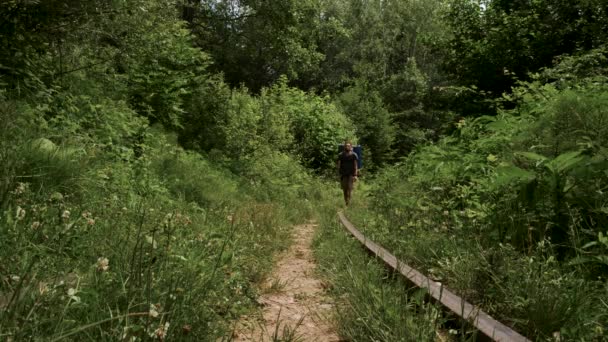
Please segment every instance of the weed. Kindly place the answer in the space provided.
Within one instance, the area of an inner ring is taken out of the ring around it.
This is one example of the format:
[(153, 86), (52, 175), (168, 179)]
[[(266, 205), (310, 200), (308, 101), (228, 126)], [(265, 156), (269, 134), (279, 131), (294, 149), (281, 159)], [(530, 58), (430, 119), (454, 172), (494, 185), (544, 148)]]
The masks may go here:
[(303, 316), (292, 326), (285, 324), (281, 324), (281, 309), (277, 315), (275, 329), (270, 337), (273, 342), (304, 342), (303, 336), (297, 333), (298, 328), (302, 325), (305, 317)]
[[(256, 294), (254, 284), (264, 277), (272, 265), (272, 256), (288, 244), (290, 220), (301, 220), (296, 206), (285, 210), (283, 206), (251, 200), (257, 189), (242, 185), (230, 171), (212, 166), (192, 153), (182, 151), (162, 138), (164, 133), (158, 132), (153, 142), (146, 143), (139, 158), (116, 159), (105, 156), (91, 158), (88, 150), (81, 154), (48, 153), (30, 148), (25, 160), (30, 167), (46, 168), (48, 172), (39, 172), (35, 178), (23, 178), (30, 170), (18, 165), (10, 170), (11, 187), (0, 222), (3, 238), (0, 242), (0, 307), (0, 333), (14, 340), (26, 340), (38, 338), (108, 341), (122, 339), (179, 336), (197, 340), (213, 340), (227, 334), (227, 322), (253, 308)], [(286, 206), (296, 198), (285, 192)], [(296, 336), (286, 330), (285, 336)]]
[(411, 290), (400, 277), (386, 272), (383, 266), (374, 260), (370, 260), (358, 243), (348, 238), (346, 233), (338, 226), (333, 211), (329, 208), (324, 211), (319, 235), (315, 239), (315, 254), (320, 263), (320, 271), (329, 283), (328, 289), (336, 301), (336, 319), (340, 335), (351, 340), (406, 341), (429, 341), (435, 339), (437, 329), (442, 323), (440, 312), (435, 306), (416, 299)]
[(286, 279), (287, 280), (282, 280), (279, 278), (274, 277), (270, 279), (270, 283), (268, 285), (265, 289), (264, 293), (276, 293), (281, 292), (288, 286), (291, 281), (292, 280)]

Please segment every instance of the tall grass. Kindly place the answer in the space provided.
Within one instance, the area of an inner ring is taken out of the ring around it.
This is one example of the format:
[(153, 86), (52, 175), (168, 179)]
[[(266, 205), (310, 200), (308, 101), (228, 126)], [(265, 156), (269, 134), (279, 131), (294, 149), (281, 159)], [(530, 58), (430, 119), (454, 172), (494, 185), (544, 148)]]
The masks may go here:
[[(32, 137), (24, 137), (7, 158), (11, 160), (19, 155), (21, 161), (5, 173), (4, 210), (0, 219), (0, 318), (0, 336), (13, 341), (40, 340), (106, 341), (127, 340), (181, 340), (212, 341), (229, 334), (231, 321), (253, 307), (257, 293), (256, 283), (261, 281), (272, 265), (272, 255), (289, 243), (289, 228), (294, 220), (304, 219), (309, 213), (295, 204), (296, 198), (287, 191), (273, 193), (281, 201), (265, 202), (255, 200), (257, 189), (243, 183), (227, 169), (213, 166), (196, 154), (183, 151), (164, 137), (163, 132), (156, 132), (153, 140), (146, 140), (142, 155), (118, 153), (85, 145), (79, 153), (64, 153), (59, 146), (49, 150), (25, 143)], [(3, 139), (3, 148), (10, 142)]]
[(359, 243), (348, 235), (338, 223), (332, 206), (327, 206), (320, 219), (321, 226), (314, 242), (316, 257), (319, 263), (319, 269), (326, 282), (326, 287), (336, 302), (336, 322), (340, 335), (349, 340), (356, 341), (434, 341), (445, 320), (443, 313), (439, 307), (425, 301), (424, 293), (407, 284), (399, 274), (390, 272), (378, 261), (366, 254)]
[(434, 279), (440, 280), (466, 299), (478, 304), (496, 318), (535, 340), (554, 339), (605, 340), (607, 323), (606, 258), (605, 220), (607, 168), (605, 129), (607, 93), (603, 83), (581, 83), (562, 91), (551, 85), (526, 84), (515, 91), (522, 99), (518, 109), (502, 112), (499, 116), (460, 120), (454, 135), (427, 146), (419, 146), (418, 150), (400, 163), (379, 172), (366, 203), (355, 202), (348, 215), (364, 233), (405, 261), (412, 264)]

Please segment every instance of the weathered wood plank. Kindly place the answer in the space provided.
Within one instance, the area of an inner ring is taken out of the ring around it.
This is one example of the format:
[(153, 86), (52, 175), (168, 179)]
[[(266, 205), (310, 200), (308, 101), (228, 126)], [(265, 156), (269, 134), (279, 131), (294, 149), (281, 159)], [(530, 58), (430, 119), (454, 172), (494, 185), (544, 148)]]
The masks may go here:
[(341, 222), (347, 230), (369, 250), (394, 269), (398, 271), (419, 287), (427, 289), (431, 296), (453, 312), (471, 323), (484, 334), (495, 341), (506, 342), (520, 342), (529, 341), (528, 339), (490, 316), (479, 308), (471, 304), (444, 287), (442, 283), (433, 281), (420, 272), (404, 263), (400, 262), (397, 258), (385, 249), (367, 238), (340, 212), (339, 217)]

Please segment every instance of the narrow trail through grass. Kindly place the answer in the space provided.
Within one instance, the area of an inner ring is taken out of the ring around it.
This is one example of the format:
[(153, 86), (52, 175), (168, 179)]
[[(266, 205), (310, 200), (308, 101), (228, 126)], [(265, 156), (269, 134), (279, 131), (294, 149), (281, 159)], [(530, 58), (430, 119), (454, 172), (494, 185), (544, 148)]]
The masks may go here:
[(341, 341), (333, 326), (331, 316), (334, 306), (332, 300), (325, 294), (323, 282), (315, 276), (315, 265), (311, 245), (317, 225), (312, 223), (295, 226), (293, 233), (293, 244), (279, 259), (275, 268), (263, 287), (264, 292), (258, 301), (262, 308), (252, 315), (245, 317), (238, 322), (235, 331), (233, 341), (307, 341), (324, 342)]

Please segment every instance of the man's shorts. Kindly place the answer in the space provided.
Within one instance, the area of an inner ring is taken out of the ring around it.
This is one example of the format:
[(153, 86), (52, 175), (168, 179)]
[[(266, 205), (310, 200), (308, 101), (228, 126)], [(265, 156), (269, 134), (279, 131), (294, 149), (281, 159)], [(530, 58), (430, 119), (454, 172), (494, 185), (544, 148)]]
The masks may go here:
[(354, 186), (354, 176), (341, 176), (341, 186), (343, 190), (352, 190)]

